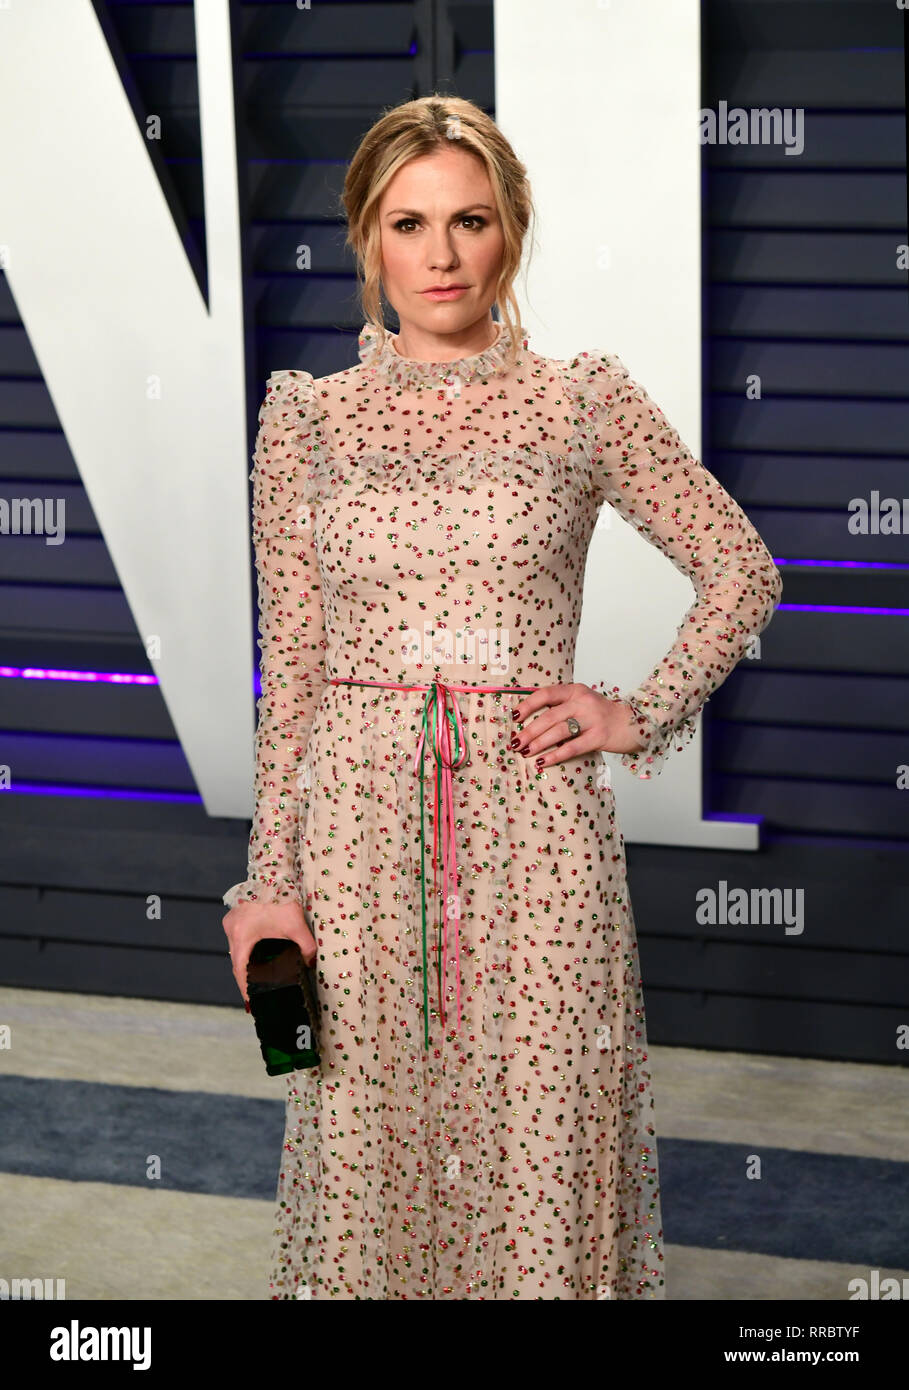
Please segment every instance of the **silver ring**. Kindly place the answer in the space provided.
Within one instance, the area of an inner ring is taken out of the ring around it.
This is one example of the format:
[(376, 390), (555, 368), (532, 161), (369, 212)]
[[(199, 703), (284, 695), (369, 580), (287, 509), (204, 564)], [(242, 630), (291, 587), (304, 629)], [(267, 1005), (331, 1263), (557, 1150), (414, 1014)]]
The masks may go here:
[(567, 722), (570, 736), (576, 737), (581, 733), (581, 728), (577, 720), (572, 717), (568, 717)]

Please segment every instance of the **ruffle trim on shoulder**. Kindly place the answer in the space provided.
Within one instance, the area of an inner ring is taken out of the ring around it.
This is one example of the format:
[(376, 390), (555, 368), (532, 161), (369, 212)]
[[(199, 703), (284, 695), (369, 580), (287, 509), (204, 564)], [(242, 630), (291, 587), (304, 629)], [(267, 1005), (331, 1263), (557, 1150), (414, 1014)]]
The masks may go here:
[(601, 400), (607, 410), (611, 410), (617, 402), (634, 398), (643, 401), (645, 397), (642, 387), (632, 379), (628, 368), (618, 355), (598, 349), (593, 349), (578, 354), (563, 364), (565, 376), (591, 399), (591, 404)]
[[(322, 425), (325, 415), (319, 404), (318, 394), (312, 374), (303, 370), (285, 369), (270, 373), (266, 383), (266, 395), (260, 415), (260, 426), (268, 423), (276, 430), (279, 414), (283, 424), (283, 432), (291, 437), (299, 447), (301, 457), (319, 457), (328, 445)], [(248, 478), (253, 479), (256, 470), (255, 462)]]
[(602, 440), (607, 434), (606, 426), (615, 409), (635, 401), (644, 404), (647, 398), (643, 387), (632, 379), (628, 369), (619, 356), (597, 349), (580, 353), (561, 364), (563, 379), (574, 399), (576, 438), (601, 483), (604, 471), (600, 462), (605, 450)]

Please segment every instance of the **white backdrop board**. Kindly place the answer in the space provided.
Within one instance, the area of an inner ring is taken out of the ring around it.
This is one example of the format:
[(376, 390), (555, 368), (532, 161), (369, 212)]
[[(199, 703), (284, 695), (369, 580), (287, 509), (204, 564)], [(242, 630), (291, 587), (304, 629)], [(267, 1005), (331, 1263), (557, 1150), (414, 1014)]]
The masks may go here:
[[(595, 348), (617, 354), (664, 412), (695, 456), (701, 458), (701, 197), (698, 123), (700, 104), (700, 0), (565, 0), (556, 7), (541, 0), (495, 0), (496, 120), (528, 169), (538, 216), (526, 283), (523, 270), (516, 288), (533, 349), (559, 359)], [(576, 675), (579, 681), (605, 680), (628, 692), (642, 682), (674, 642), (677, 628), (695, 595), (691, 582), (617, 514), (601, 515), (588, 560)], [(637, 780), (610, 756), (613, 787), (625, 839), (675, 845), (754, 849), (759, 843), (756, 823), (702, 820), (701, 731), (684, 750), (671, 752), (658, 778)]]

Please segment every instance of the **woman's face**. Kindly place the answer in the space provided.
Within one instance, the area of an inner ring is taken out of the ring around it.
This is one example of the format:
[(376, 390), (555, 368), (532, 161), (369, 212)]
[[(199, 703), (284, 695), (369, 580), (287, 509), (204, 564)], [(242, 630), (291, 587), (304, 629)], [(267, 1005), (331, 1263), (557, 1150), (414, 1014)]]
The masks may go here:
[[(505, 240), (483, 160), (453, 145), (410, 161), (399, 170), (384, 191), (379, 207), (383, 288), (405, 331), (409, 327), (430, 335), (459, 334), (488, 317), (495, 299)], [(437, 285), (464, 287), (450, 298), (435, 298), (426, 291)]]

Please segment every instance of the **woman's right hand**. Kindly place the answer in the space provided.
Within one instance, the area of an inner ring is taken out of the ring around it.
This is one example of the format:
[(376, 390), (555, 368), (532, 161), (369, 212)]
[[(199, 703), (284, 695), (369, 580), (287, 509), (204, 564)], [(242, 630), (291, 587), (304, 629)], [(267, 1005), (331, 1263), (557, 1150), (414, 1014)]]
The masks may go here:
[(297, 944), (307, 965), (312, 966), (317, 952), (317, 943), (307, 923), (304, 911), (300, 903), (292, 899), (261, 902), (241, 902), (232, 907), (221, 920), (228, 939), (234, 977), (248, 1010), (247, 977), (248, 962), (253, 948), (258, 941), (269, 938), (285, 938)]

